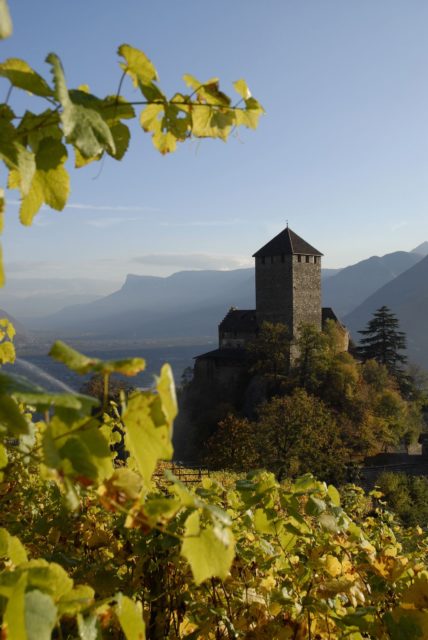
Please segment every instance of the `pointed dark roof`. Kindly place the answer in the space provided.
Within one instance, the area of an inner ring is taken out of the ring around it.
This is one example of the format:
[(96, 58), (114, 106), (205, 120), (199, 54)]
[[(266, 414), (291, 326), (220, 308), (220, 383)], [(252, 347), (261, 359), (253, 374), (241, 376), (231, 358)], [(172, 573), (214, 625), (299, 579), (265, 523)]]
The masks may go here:
[(282, 231), (269, 242), (256, 252), (252, 257), (257, 257), (278, 256), (283, 254), (287, 255), (298, 254), (320, 256), (324, 255), (300, 237), (288, 227), (287, 227)]

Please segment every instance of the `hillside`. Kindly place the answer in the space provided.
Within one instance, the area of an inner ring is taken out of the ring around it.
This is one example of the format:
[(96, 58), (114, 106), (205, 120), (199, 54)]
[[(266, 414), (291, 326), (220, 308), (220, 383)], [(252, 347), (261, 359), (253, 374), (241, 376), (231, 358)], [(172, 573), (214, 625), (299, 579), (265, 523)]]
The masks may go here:
[(374, 311), (384, 305), (388, 306), (397, 316), (400, 322), (401, 329), (406, 332), (408, 340), (408, 355), (410, 360), (424, 367), (428, 367), (428, 334), (426, 326), (426, 319), (428, 315), (428, 255), (412, 267), (374, 293), (343, 319), (357, 342), (358, 339), (358, 330), (364, 328)]
[(165, 278), (160, 277), (128, 275), (122, 288), (110, 295), (90, 303), (68, 307), (57, 313), (42, 319), (33, 321), (32, 326), (37, 329), (76, 332), (95, 333), (102, 337), (125, 335), (141, 338), (169, 336), (178, 337), (215, 335), (218, 319), (222, 317), (230, 306), (247, 307), (254, 307), (254, 273), (252, 268), (228, 271), (187, 271), (179, 272)]
[(407, 252), (401, 251), (388, 254), (381, 257), (374, 256), (342, 269), (339, 273), (328, 278), (323, 285), (323, 304), (334, 308), (337, 315), (342, 318), (353, 310), (378, 289), (382, 287), (421, 260), (422, 256), (416, 252)]

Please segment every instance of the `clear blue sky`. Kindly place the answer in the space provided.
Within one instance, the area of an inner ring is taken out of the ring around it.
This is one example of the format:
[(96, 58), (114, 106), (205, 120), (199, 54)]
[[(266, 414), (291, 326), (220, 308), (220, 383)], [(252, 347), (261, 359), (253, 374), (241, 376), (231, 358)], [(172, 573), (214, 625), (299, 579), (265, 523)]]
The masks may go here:
[[(50, 50), (61, 56), (69, 86), (87, 83), (96, 95), (115, 92), (120, 75), (115, 49), (124, 41), (144, 50), (158, 68), (161, 84), (170, 94), (184, 86), (180, 76), (188, 71), (203, 81), (217, 74), (228, 92), (232, 81), (243, 77), (267, 111), (257, 132), (244, 131), (226, 144), (212, 140), (180, 146), (175, 154), (162, 158), (152, 147), (149, 137), (134, 126), (131, 148), (122, 163), (110, 159), (72, 173), (71, 206), (62, 212), (43, 211), (33, 228), (22, 228), (17, 221), (17, 196), (10, 192), (4, 241), (9, 276), (89, 276), (120, 281), (126, 273), (165, 274), (185, 268), (228, 268), (251, 265), (251, 254), (285, 226), (287, 218), (292, 228), (325, 254), (324, 266), (341, 267), (370, 255), (410, 249), (428, 238), (428, 2), (424, 0), (218, 0), (214, 3), (203, 0), (72, 0), (9, 0), (15, 28), (13, 38), (0, 43), (2, 57), (22, 57), (45, 75), (50, 75), (44, 60)], [(0, 81), (0, 92), (7, 93), (7, 82)]]

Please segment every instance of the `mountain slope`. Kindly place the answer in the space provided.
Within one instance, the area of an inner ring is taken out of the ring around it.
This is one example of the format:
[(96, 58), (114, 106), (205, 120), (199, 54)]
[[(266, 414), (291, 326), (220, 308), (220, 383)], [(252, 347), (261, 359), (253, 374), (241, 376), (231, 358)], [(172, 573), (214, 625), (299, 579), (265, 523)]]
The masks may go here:
[(343, 269), (337, 274), (330, 277), (323, 284), (323, 305), (332, 307), (338, 316), (342, 318), (360, 304), (369, 296), (384, 285), (398, 276), (421, 260), (422, 256), (416, 253), (400, 251), (385, 255), (381, 257), (374, 256)]
[(222, 316), (230, 306), (247, 307), (254, 307), (254, 272), (251, 268), (229, 271), (198, 271), (178, 272), (166, 278), (129, 275), (121, 289), (110, 295), (88, 304), (68, 307), (55, 314), (33, 322), (32, 326), (43, 329), (94, 332), (102, 336), (116, 336), (126, 332), (136, 337), (155, 337), (157, 326), (164, 336), (165, 324), (169, 326), (169, 336), (189, 335), (191, 326), (195, 336), (216, 334), (218, 320), (216, 316), (211, 317), (211, 328), (207, 334), (205, 322), (198, 330), (198, 317), (200, 321), (209, 312), (204, 310), (220, 308)]
[(390, 308), (392, 312), (396, 314), (400, 322), (401, 329), (406, 332), (408, 343), (408, 355), (410, 360), (428, 368), (428, 333), (427, 329), (428, 307), (428, 255), (409, 269), (371, 295), (360, 305), (344, 318), (345, 323), (351, 331), (354, 340), (358, 341), (358, 329), (364, 329), (374, 311), (384, 305)]

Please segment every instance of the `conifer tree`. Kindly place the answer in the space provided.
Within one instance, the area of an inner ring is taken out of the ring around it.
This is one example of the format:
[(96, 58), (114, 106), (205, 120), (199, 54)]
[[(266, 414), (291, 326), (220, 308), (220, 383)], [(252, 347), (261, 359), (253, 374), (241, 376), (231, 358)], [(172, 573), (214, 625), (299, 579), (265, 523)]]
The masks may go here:
[(403, 373), (401, 366), (406, 363), (407, 357), (400, 352), (406, 349), (406, 337), (405, 333), (399, 330), (399, 321), (387, 306), (382, 306), (373, 314), (373, 318), (368, 322), (367, 327), (359, 332), (363, 337), (358, 348), (358, 353), (364, 361), (372, 359), (386, 366), (390, 374), (396, 377), (400, 377)]

